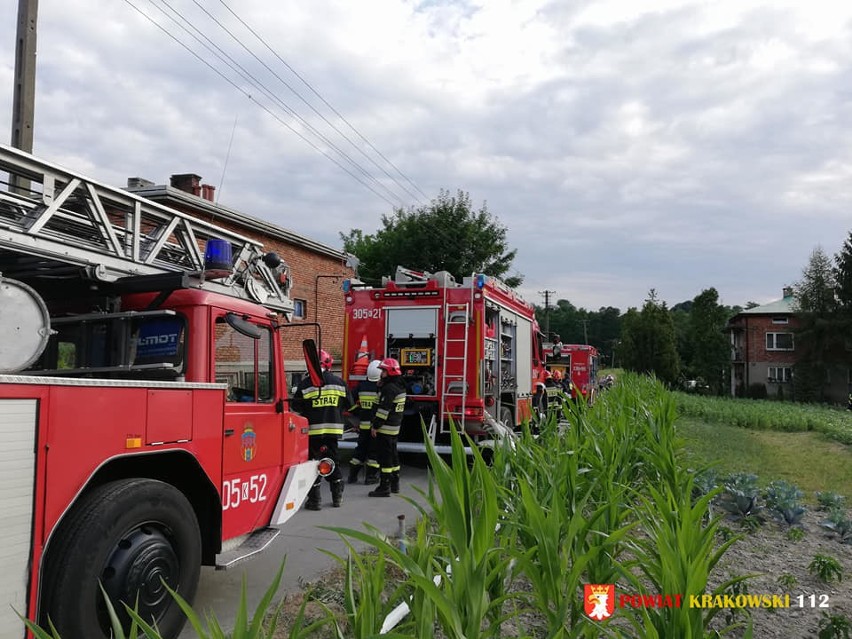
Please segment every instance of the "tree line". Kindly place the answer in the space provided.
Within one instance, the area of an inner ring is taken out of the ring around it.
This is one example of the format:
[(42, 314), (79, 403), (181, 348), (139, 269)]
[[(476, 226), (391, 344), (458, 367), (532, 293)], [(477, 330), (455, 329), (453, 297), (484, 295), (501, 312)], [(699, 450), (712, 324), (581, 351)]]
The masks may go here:
[[(726, 325), (735, 314), (758, 305), (749, 301), (744, 307), (721, 305), (717, 289), (711, 287), (671, 308), (651, 289), (641, 308), (630, 307), (625, 313), (610, 305), (594, 311), (578, 308), (566, 299), (559, 299), (554, 306), (536, 306), (537, 319), (551, 340), (556, 336), (564, 343), (591, 344), (599, 350), (602, 367), (616, 367), (653, 375), (671, 386), (683, 385), (686, 380), (696, 380), (707, 392), (723, 395), (730, 391), (731, 347)], [(340, 235), (344, 250), (360, 259), (359, 275), (367, 284), (379, 285), (382, 276), (392, 276), (397, 265), (430, 272), (448, 271), (459, 281), (473, 273), (483, 273), (503, 279), (509, 286), (518, 287), (524, 277), (512, 269), (516, 251), (508, 245), (507, 228), (489, 212), (485, 203), (476, 209), (468, 192), (442, 190), (429, 204), (403, 209), (381, 217), (381, 228), (370, 234), (356, 228)], [(848, 338), (852, 324), (852, 231), (833, 261), (821, 248), (815, 249), (794, 288), (795, 309), (800, 315), (801, 328), (796, 331), (796, 350), (799, 363), (794, 366), (797, 400), (821, 401), (824, 381), (831, 368), (852, 363), (852, 338)]]

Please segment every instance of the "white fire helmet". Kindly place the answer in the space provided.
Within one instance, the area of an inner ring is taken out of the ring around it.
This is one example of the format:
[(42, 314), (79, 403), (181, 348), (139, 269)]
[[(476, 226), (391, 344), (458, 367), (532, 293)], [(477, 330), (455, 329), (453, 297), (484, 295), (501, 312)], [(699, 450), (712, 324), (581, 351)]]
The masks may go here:
[(381, 370), (379, 366), (381, 364), (381, 360), (372, 360), (368, 366), (366, 376), (369, 381), (377, 382), (380, 378), (381, 374)]

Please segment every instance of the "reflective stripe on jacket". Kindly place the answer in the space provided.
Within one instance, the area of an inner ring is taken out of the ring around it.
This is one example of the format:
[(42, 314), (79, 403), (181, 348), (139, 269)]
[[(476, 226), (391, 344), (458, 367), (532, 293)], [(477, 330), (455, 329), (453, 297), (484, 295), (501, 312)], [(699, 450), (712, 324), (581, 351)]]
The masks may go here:
[(358, 385), (355, 392), (355, 403), (350, 412), (359, 419), (360, 428), (364, 430), (369, 430), (376, 412), (379, 396), (378, 383), (367, 380), (362, 380)]
[(394, 378), (386, 378), (379, 388), (379, 400), (372, 426), (380, 433), (395, 436), (399, 434), (401, 424), (405, 407), (406, 393), (404, 385)]
[(294, 394), (292, 404), (293, 408), (307, 418), (309, 423), (309, 435), (343, 435), (344, 421), (343, 412), (353, 404), (351, 394), (342, 379), (327, 370), (323, 374), (324, 385), (320, 387), (313, 386), (309, 376), (305, 377), (299, 384)]

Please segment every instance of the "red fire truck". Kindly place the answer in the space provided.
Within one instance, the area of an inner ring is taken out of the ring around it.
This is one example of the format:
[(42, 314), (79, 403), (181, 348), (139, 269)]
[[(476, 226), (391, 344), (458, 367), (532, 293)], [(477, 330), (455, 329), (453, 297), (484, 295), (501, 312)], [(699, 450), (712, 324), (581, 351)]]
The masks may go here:
[(184, 620), (164, 583), (192, 602), (202, 564), (225, 568), (265, 548), (302, 503), (317, 473), (317, 462), (308, 461), (307, 421), (288, 409), (278, 317), (292, 312), (284, 264), (251, 240), (120, 190), (107, 187), (3, 145), (0, 149), (0, 172), (9, 177), (8, 189), (0, 192), (0, 432), (2, 447), (0, 582), (0, 637), (21, 639), (26, 633), (17, 612), (46, 626), (49, 618), (65, 638), (98, 639), (112, 636), (99, 582), (122, 615), (124, 601), (155, 622), (164, 637), (177, 637)]
[(499, 280), (476, 273), (459, 283), (447, 272), (428, 273), (398, 267), (394, 279), (385, 278), (380, 288), (370, 288), (348, 282), (344, 285), (345, 305), (345, 327), (343, 369), (345, 378), (352, 386), (365, 377), (367, 363), (373, 358), (394, 357), (400, 361), (408, 394), (406, 413), (398, 444), (399, 451), (421, 452), (425, 450), (421, 422), (427, 426), (427, 434), (440, 453), (449, 451), (450, 420), (475, 438), (486, 439), (494, 434), (483, 425), (495, 419), (511, 429), (530, 416), (534, 384), (543, 374), (541, 336), (532, 306)]
[(598, 352), (594, 346), (583, 344), (567, 344), (547, 342), (543, 345), (547, 368), (552, 371), (559, 371), (563, 377), (570, 375), (573, 386), (573, 397), (578, 391), (588, 402), (593, 402), (597, 386)]

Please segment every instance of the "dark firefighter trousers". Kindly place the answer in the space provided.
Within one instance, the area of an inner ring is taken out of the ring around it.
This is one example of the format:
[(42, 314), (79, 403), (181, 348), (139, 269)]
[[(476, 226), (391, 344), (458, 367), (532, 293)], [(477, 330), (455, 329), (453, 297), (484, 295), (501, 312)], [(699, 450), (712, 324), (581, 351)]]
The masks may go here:
[(377, 431), (376, 435), (374, 452), (383, 478), (388, 478), (394, 473), (398, 473), (400, 469), (399, 455), (397, 449), (397, 435), (388, 435)]

